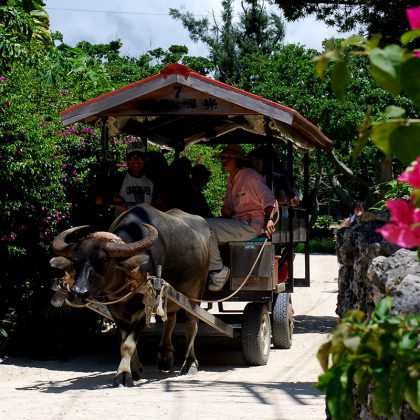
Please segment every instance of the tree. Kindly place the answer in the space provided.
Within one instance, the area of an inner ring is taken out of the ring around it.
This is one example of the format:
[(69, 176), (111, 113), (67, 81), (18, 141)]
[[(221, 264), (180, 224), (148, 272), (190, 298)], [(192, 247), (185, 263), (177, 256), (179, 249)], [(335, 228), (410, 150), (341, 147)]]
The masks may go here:
[(287, 21), (294, 21), (309, 15), (313, 15), (319, 20), (324, 21), (327, 25), (337, 27), (341, 32), (358, 31), (365, 36), (369, 36), (378, 33), (382, 34), (384, 43), (394, 42), (398, 42), (401, 34), (409, 29), (405, 13), (406, 7), (413, 7), (419, 5), (419, 0), (368, 0), (364, 1), (350, 0), (309, 1), (305, 0), (297, 0), (293, 1), (285, 0), (273, 0), (282, 10)]
[[(370, 107), (372, 118), (383, 118), (381, 112), (389, 103), (406, 108), (411, 116), (417, 115), (413, 103), (405, 97), (394, 98), (375, 84), (370, 76), (367, 57), (353, 56), (349, 64), (352, 74), (348, 91), (348, 100), (344, 105), (336, 99), (329, 84), (317, 76), (312, 60), (316, 54), (316, 50), (308, 50), (301, 46), (287, 45), (279, 47), (277, 51), (269, 56), (257, 54), (248, 57), (244, 64), (251, 81), (251, 92), (295, 109), (320, 128), (333, 142), (334, 149), (329, 155), (317, 154), (313, 156), (314, 166), (312, 171), (319, 179), (313, 178), (312, 185), (318, 185), (333, 192), (345, 207), (350, 207), (355, 198), (368, 199), (372, 204), (382, 198), (372, 196), (384, 165), (384, 155), (374, 147), (366, 147), (356, 163), (352, 162), (352, 150), (358, 126), (363, 122), (366, 110)], [(316, 205), (316, 191), (314, 191), (314, 200)], [(330, 66), (326, 71), (330, 74)]]
[(0, 7), (0, 71), (7, 70), (14, 62), (27, 60), (35, 54), (52, 46), (52, 37), (49, 28), (49, 19), (48, 15), (44, 9), (45, 3), (41, 0), (7, 0)]
[(213, 25), (207, 18), (197, 19), (190, 13), (182, 13), (176, 9), (170, 9), (170, 13), (173, 18), (181, 21), (185, 28), (189, 31), (191, 39), (195, 42), (200, 41), (208, 45), (210, 51), (209, 58), (217, 67), (216, 76), (220, 81), (234, 85), (247, 76), (242, 67), (241, 61), (244, 56), (260, 51), (264, 54), (269, 54), (276, 49), (278, 45), (284, 38), (284, 25), (281, 19), (274, 14), (268, 14), (263, 0), (243, 0), (242, 5), (242, 12), (238, 22), (234, 22), (233, 0), (222, 0), (223, 9), (220, 23), (213, 15)]

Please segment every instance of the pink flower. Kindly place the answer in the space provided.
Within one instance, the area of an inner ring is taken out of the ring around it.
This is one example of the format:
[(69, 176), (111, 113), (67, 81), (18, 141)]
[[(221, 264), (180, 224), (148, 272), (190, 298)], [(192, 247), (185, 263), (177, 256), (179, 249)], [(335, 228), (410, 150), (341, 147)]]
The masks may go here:
[(391, 222), (393, 223), (385, 224), (382, 228), (375, 230), (383, 236), (385, 240), (389, 242), (405, 248), (412, 248), (420, 245), (420, 209), (415, 208), (412, 203), (410, 203), (404, 200), (389, 200), (386, 204), (391, 213)]
[(6, 77), (2, 76), (0, 76), (0, 83), (4, 82), (6, 79)]
[(407, 8), (406, 10), (407, 18), (409, 22), (411, 29), (420, 29), (420, 6), (416, 6), (418, 7), (411, 8)]
[(420, 157), (418, 157), (412, 164), (412, 165), (403, 172), (397, 179), (398, 181), (402, 182), (406, 182), (410, 184), (413, 188), (420, 188)]
[[(407, 8), (406, 11), (408, 21), (412, 30), (419, 29), (420, 29), (420, 6), (416, 6), (418, 7), (411, 8)], [(413, 53), (414, 56), (420, 58), (420, 51), (418, 51)]]

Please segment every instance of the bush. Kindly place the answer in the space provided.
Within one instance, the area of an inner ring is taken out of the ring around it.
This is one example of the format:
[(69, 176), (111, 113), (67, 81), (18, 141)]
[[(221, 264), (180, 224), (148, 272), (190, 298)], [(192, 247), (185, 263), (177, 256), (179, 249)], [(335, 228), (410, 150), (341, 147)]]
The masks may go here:
[[(333, 419), (352, 420), (357, 417), (356, 412), (357, 405), (364, 406), (375, 414), (387, 418), (394, 416), (399, 418), (404, 404), (408, 404), (415, 413), (420, 414), (420, 358), (419, 339), (420, 315), (391, 316), (392, 298), (386, 297), (378, 303), (370, 319), (366, 320), (362, 311), (351, 311), (345, 315), (337, 328), (333, 331), (330, 339), (318, 350), (318, 357), (324, 372), (319, 378), (317, 388), (326, 393), (327, 407)], [(357, 400), (353, 397), (357, 386)], [(371, 391), (371, 398), (366, 398), (366, 394)]]
[(318, 215), (318, 216), (314, 225), (316, 228), (325, 229), (329, 229), (330, 227), (334, 222), (334, 218), (330, 215)]
[[(310, 253), (332, 254), (336, 254), (336, 245), (332, 238), (314, 238), (309, 241), (309, 249)], [(304, 244), (298, 244), (295, 251), (299, 253), (304, 252)]]

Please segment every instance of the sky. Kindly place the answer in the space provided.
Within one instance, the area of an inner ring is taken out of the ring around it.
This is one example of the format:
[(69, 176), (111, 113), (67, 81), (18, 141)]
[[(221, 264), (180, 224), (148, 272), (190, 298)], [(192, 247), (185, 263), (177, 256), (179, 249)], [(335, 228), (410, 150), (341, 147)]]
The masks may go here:
[[(63, 34), (65, 43), (71, 46), (82, 40), (95, 44), (106, 43), (119, 38), (123, 44), (121, 54), (137, 57), (152, 49), (159, 48), (166, 49), (174, 44), (188, 46), (190, 55), (199, 56), (206, 56), (208, 51), (204, 44), (191, 42), (188, 31), (183, 27), (182, 22), (172, 19), (169, 15), (169, 9), (173, 8), (191, 12), (198, 18), (206, 16), (211, 20), (213, 14), (220, 20), (221, 0), (73, 0), (69, 2), (62, 0), (43, 0), (46, 4), (45, 8), (50, 17), (50, 27), (52, 31), (58, 31)], [(286, 24), (286, 34), (285, 43), (296, 43), (322, 51), (322, 41), (328, 38), (340, 36), (335, 28), (330, 28), (312, 18), (309, 18)], [(240, 0), (235, 0), (234, 12), (239, 13), (240, 9)], [(278, 8), (272, 9), (277, 12)]]

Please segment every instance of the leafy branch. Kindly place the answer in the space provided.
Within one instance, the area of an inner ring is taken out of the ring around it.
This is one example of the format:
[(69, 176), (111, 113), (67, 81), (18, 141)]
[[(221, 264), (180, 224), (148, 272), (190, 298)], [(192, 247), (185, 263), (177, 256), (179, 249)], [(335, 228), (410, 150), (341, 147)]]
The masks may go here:
[(404, 401), (418, 414), (420, 414), (420, 352), (419, 347), (420, 315), (402, 316), (391, 316), (392, 298), (387, 296), (379, 302), (370, 319), (365, 321), (363, 311), (351, 311), (345, 315), (339, 325), (333, 332), (331, 337), (319, 350), (317, 356), (325, 373), (319, 377), (317, 388), (326, 393), (328, 408), (333, 418), (343, 420), (354, 419), (356, 403), (354, 396), (354, 384), (358, 387), (357, 404), (366, 405), (365, 397), (368, 390), (372, 390), (372, 409), (375, 414), (389, 418), (394, 415), (398, 417)]
[[(344, 103), (346, 102), (345, 94), (351, 78), (348, 62), (350, 55), (363, 55), (368, 57), (371, 65), (370, 74), (378, 86), (384, 89), (393, 96), (397, 96), (403, 93), (412, 100), (416, 107), (420, 110), (420, 60), (419, 53), (410, 49), (409, 46), (412, 41), (420, 38), (420, 28), (403, 34), (401, 38), (401, 46), (394, 44), (388, 45), (382, 49), (378, 47), (381, 36), (377, 35), (368, 40), (358, 36), (352, 37), (337, 44), (334, 40), (327, 41), (324, 53), (314, 58), (316, 70), (319, 76), (324, 77), (328, 63), (332, 62), (331, 77), (331, 87), (338, 99)], [(373, 121), (368, 111), (363, 122), (359, 127), (357, 141), (353, 151), (353, 159), (356, 160), (362, 149), (369, 139), (389, 158), (396, 156), (401, 162), (408, 164), (418, 156), (420, 148), (420, 120), (406, 118), (406, 112), (404, 108), (389, 105), (384, 111), (381, 121)]]

